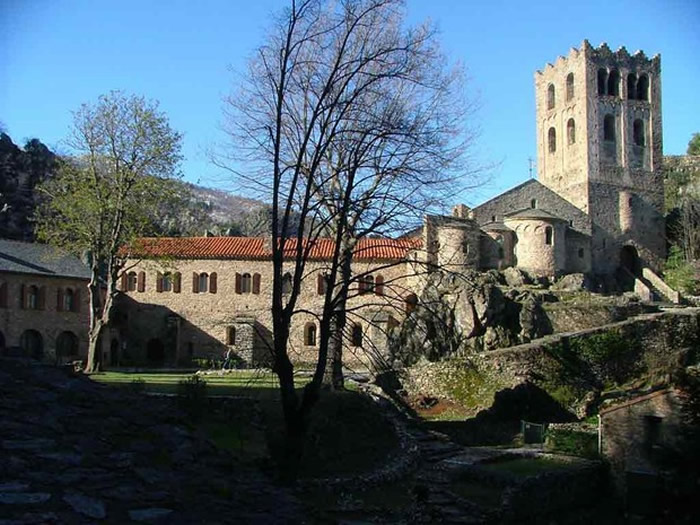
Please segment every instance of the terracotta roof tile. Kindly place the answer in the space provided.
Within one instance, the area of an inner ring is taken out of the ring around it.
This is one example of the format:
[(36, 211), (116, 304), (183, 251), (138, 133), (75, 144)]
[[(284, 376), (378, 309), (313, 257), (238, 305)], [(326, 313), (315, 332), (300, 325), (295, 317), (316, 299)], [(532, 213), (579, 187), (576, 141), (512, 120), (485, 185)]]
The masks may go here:
[[(181, 259), (251, 259), (264, 260), (272, 257), (267, 238), (257, 237), (183, 237), (181, 238), (143, 238), (138, 240), (132, 256), (151, 257), (169, 257)], [(395, 260), (404, 258), (408, 252), (421, 246), (421, 240), (413, 238), (406, 239), (369, 238), (360, 240), (355, 251), (355, 260)], [(317, 260), (329, 259), (333, 255), (334, 241), (328, 238), (321, 238), (316, 241), (311, 249), (310, 258)], [(296, 245), (296, 239), (289, 239), (285, 250), (286, 256), (293, 256)]]

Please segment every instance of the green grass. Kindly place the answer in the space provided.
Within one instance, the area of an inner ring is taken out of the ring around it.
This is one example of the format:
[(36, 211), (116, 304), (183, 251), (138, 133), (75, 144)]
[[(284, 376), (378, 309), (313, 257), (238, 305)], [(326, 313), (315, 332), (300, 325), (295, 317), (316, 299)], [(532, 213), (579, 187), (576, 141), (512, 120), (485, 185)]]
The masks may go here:
[(501, 472), (505, 472), (519, 476), (528, 477), (547, 471), (558, 470), (568, 470), (576, 467), (571, 463), (553, 458), (517, 458), (510, 460), (498, 461), (483, 464), (483, 467), (490, 470)]

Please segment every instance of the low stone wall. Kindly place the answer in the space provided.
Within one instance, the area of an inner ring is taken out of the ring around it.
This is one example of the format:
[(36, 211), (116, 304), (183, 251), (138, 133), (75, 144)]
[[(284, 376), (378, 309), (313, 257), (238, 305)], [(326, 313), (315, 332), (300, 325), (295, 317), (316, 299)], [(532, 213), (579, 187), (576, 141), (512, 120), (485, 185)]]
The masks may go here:
[(698, 350), (700, 346), (700, 308), (671, 309), (657, 313), (639, 315), (624, 321), (577, 332), (550, 335), (527, 344), (480, 354), (482, 364), (496, 371), (504, 382), (514, 384), (528, 380), (537, 381), (546, 370), (560, 361), (562, 352), (566, 353), (571, 347), (574, 340), (584, 340), (612, 332), (619, 334), (627, 343), (627, 352), (626, 359), (632, 362), (633, 368), (630, 373), (639, 373), (652, 369), (673, 366), (678, 358), (678, 352), (689, 348)]

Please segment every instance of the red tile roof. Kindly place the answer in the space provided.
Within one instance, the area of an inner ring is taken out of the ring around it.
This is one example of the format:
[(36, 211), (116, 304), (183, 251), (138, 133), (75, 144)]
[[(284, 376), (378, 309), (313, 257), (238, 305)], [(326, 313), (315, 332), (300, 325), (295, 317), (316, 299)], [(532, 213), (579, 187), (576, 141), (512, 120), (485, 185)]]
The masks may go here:
[[(132, 252), (131, 257), (169, 257), (181, 259), (248, 259), (263, 260), (272, 258), (268, 238), (258, 237), (182, 237), (180, 238), (141, 238), (136, 244), (137, 248)], [(355, 250), (355, 260), (399, 260), (406, 257), (408, 252), (421, 246), (421, 239), (409, 238), (396, 239), (380, 238), (367, 238), (360, 240)], [(329, 259), (333, 255), (334, 241), (328, 238), (321, 238), (316, 241), (311, 249), (309, 258), (317, 260)], [(287, 256), (293, 256), (297, 239), (288, 239), (285, 252)]]

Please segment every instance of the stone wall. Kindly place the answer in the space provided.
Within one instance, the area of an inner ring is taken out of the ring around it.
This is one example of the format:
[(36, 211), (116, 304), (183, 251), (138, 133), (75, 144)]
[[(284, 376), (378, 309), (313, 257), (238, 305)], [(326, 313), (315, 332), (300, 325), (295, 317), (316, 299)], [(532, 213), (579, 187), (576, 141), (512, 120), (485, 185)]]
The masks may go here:
[[(518, 267), (536, 275), (556, 275), (564, 272), (566, 263), (566, 223), (561, 220), (551, 220), (528, 218), (506, 218), (506, 225), (515, 231), (517, 241), (514, 250), (514, 256), (515, 262)], [(546, 241), (546, 229), (551, 228), (552, 236), (548, 245)]]
[[(89, 310), (87, 281), (74, 278), (50, 277), (28, 274), (2, 273), (0, 277), (0, 284), (7, 283), (7, 308), (0, 307), (0, 344), (4, 338), (4, 347), (8, 349), (16, 349), (20, 347), (22, 334), (31, 329), (40, 335), (43, 351), (43, 360), (53, 363), (56, 359), (56, 343), (60, 333), (67, 332), (74, 334), (78, 341), (77, 354), (63, 359), (85, 359), (88, 351), (88, 320)], [(43, 306), (39, 303), (37, 309), (22, 308), (21, 295), (23, 286), (37, 286), (43, 296)], [(58, 289), (65, 290), (69, 288), (77, 294), (77, 311), (58, 311)]]
[(681, 441), (680, 428), (682, 424), (679, 396), (674, 390), (661, 390), (617, 405), (601, 411), (601, 439), (602, 453), (608, 460), (618, 486), (624, 487), (624, 472), (645, 472), (651, 474), (658, 472), (662, 458), (661, 454), (664, 448), (676, 449)]
[[(270, 312), (272, 279), (272, 262), (263, 260), (241, 260), (202, 259), (198, 260), (176, 260), (168, 262), (146, 261), (136, 262), (131, 271), (146, 273), (144, 292), (129, 291), (125, 307), (128, 320), (123, 333), (127, 341), (127, 353), (135, 360), (146, 359), (149, 340), (158, 339), (167, 346), (166, 361), (171, 363), (184, 362), (191, 358), (220, 358), (230, 345), (244, 361), (253, 353), (260, 357), (258, 364), (270, 360), (265, 354), (272, 329)], [(405, 262), (377, 260), (371, 263), (358, 262), (353, 265), (354, 275), (369, 272), (375, 277), (380, 275), (384, 278), (383, 295), (372, 293), (360, 294), (356, 285), (352, 289), (348, 309), (348, 333), (353, 324), (359, 324), (364, 334), (370, 334), (370, 321), (365, 314), (370, 309), (383, 309), (398, 321), (404, 316), (406, 295), (412, 291), (414, 278)], [(310, 322), (317, 328), (316, 342), (319, 335), (315, 313), (321, 311), (324, 296), (318, 294), (317, 279), (327, 268), (325, 262), (311, 261), (307, 266), (297, 307), (300, 313), (294, 317), (290, 333), (289, 353), (294, 361), (300, 363), (316, 362), (317, 345), (306, 345), (305, 330)], [(156, 285), (157, 272), (181, 273), (181, 292), (158, 292)], [(236, 293), (235, 274), (260, 274), (260, 293)], [(193, 292), (193, 274), (217, 274), (217, 292)], [(365, 338), (362, 348), (352, 346), (347, 336), (346, 359), (349, 364), (368, 364), (364, 350), (370, 350), (371, 341)], [(255, 335), (227, 346), (229, 328), (236, 327), (236, 336), (249, 332), (245, 325), (255, 329)], [(254, 349), (245, 346), (254, 340)]]
[(580, 232), (590, 234), (591, 230), (590, 218), (584, 212), (540, 182), (532, 179), (505, 192), (474, 208), (473, 211), (475, 220), (482, 226), (494, 220), (501, 222), (506, 214), (532, 207), (532, 200), (536, 200), (536, 207), (547, 211), (556, 216), (571, 222), (573, 228)]

